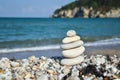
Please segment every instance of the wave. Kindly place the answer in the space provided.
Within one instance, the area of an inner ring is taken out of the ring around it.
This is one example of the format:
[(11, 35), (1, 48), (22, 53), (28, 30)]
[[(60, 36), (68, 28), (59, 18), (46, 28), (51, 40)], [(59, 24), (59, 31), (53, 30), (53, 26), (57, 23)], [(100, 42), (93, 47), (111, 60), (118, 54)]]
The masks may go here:
[(32, 39), (20, 40), (16, 40), (4, 41), (0, 41), (0, 46), (1, 50), (3, 48), (14, 48), (19, 47), (17, 48), (22, 47), (30, 47), (42, 45), (47, 45), (56, 44), (60, 44), (62, 39), (58, 38), (54, 38), (50, 39)]
[(5, 53), (18, 52), (31, 51), (46, 50), (53, 49), (60, 49), (60, 46), (58, 45), (52, 45), (48, 46), (43, 46), (33, 47), (21, 48), (8, 49), (2, 49), (1, 48), (0, 53)]
[(116, 44), (120, 44), (120, 38), (113, 38), (111, 39), (101, 40), (93, 42), (89, 42), (85, 43), (85, 46), (96, 46), (109, 45)]
[[(47, 46), (40, 46), (32, 47), (20, 48), (6, 49), (0, 49), (0, 53), (6, 53), (19, 52), (29, 51), (33, 51), (46, 50), (59, 49), (60, 49), (60, 45), (49, 45)], [(114, 38), (110, 39), (102, 40), (91, 42), (87, 42), (83, 45), (86, 46), (100, 46), (107, 45), (120, 44), (120, 38)]]

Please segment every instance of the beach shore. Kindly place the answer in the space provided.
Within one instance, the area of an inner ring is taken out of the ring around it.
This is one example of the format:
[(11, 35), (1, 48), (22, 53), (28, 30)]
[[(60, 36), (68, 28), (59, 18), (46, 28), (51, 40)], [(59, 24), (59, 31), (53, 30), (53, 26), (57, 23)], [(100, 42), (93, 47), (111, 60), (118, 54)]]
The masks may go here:
[[(3, 57), (12, 58), (21, 59), (28, 58), (28, 57), (33, 55), (39, 57), (43, 56), (47, 57), (62, 58), (63, 57), (61, 53), (62, 53), (62, 50), (60, 49), (50, 49), (52, 50), (47, 50), (33, 51), (20, 52), (8, 53), (0, 53), (0, 59)], [(116, 55), (120, 57), (120, 45), (119, 44), (117, 45), (108, 45), (104, 46), (106, 45), (102, 46), (85, 46), (85, 50), (86, 49), (84, 53), (89, 56), (92, 55), (99, 55), (97, 54), (102, 55)]]
[(61, 53), (62, 51), (61, 49), (45, 50), (29, 52), (30, 51), (15, 53), (8, 53), (0, 54), (0, 79), (9, 80), (7, 79), (14, 80), (21, 80), (23, 79), (28, 80), (26, 79), (33, 80), (82, 80), (114, 80), (112, 79), (119, 80), (120, 78), (120, 47), (119, 47), (120, 45), (105, 45), (103, 46), (85, 46), (86, 50), (85, 51), (84, 60), (81, 64), (70, 66), (66, 65), (62, 65), (60, 62), (63, 57)]
[(86, 49), (85, 54), (88, 55), (99, 55), (97, 54), (104, 55), (118, 55), (116, 56), (120, 57), (120, 45), (106, 45), (108, 46), (104, 46), (90, 47), (86, 47)]

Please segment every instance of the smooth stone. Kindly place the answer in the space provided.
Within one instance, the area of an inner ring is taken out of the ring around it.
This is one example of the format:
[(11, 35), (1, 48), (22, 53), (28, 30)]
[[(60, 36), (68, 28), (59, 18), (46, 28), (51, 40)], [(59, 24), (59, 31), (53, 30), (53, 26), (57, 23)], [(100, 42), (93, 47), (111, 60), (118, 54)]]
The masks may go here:
[(63, 56), (69, 58), (73, 58), (78, 56), (82, 54), (85, 50), (84, 46), (80, 46), (80, 47), (68, 50), (66, 50), (62, 51)]
[(74, 36), (72, 37), (67, 37), (62, 40), (62, 43), (69, 43), (74, 42), (80, 40), (80, 37), (78, 36)]
[(73, 42), (73, 43), (64, 44), (60, 47), (63, 49), (69, 49), (81, 46), (82, 44), (83, 46), (83, 41), (80, 40), (80, 41)]
[(67, 80), (82, 80), (77, 76), (71, 76), (66, 79)]
[(10, 62), (8, 58), (2, 58), (0, 61), (0, 68), (10, 68), (11, 67)]
[(98, 57), (97, 59), (96, 57), (96, 65), (104, 64), (106, 60), (104, 60), (106, 59), (102, 57)]
[(70, 73), (71, 69), (71, 67), (67, 66), (61, 71), (66, 75), (69, 73)]
[(62, 59), (61, 62), (62, 65), (73, 65), (80, 64), (83, 60), (84, 62), (84, 57), (82, 56), (78, 56), (78, 57), (70, 59)]
[(27, 59), (31, 61), (39, 60), (39, 58), (34, 57), (36, 56), (32, 56)]
[(112, 67), (112, 72), (115, 74), (118, 70), (116, 67)]
[(47, 74), (44, 74), (40, 76), (40, 80), (49, 80), (49, 78)]
[(6, 71), (1, 69), (3, 68), (0, 68), (0, 74), (4, 74), (5, 72)]
[(73, 30), (70, 30), (67, 32), (67, 36), (70, 37), (77, 35), (75, 34), (77, 33)]
[(49, 69), (46, 71), (50, 74), (57, 75), (57, 72), (55, 70)]
[(11, 66), (14, 67), (19, 67), (20, 64), (17, 62), (11, 62)]
[(32, 74), (29, 73), (28, 72), (24, 78), (26, 79), (30, 79), (31, 76), (32, 78)]
[(23, 67), (25, 67), (29, 66), (29, 60), (27, 59), (23, 59), (22, 62)]

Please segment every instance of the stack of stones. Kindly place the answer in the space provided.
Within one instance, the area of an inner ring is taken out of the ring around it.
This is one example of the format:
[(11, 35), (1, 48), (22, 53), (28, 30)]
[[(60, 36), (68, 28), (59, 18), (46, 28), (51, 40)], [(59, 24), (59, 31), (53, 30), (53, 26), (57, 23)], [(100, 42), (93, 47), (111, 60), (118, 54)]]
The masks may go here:
[(63, 56), (67, 59), (62, 59), (61, 62), (61, 64), (66, 65), (74, 65), (79, 64), (84, 60), (84, 56), (83, 52), (85, 51), (85, 47), (83, 45), (83, 41), (79, 39), (81, 38), (75, 34), (77, 33), (73, 30), (69, 30), (67, 33), (67, 37), (65, 37), (62, 41), (63, 45), (60, 47), (64, 50), (62, 52)]

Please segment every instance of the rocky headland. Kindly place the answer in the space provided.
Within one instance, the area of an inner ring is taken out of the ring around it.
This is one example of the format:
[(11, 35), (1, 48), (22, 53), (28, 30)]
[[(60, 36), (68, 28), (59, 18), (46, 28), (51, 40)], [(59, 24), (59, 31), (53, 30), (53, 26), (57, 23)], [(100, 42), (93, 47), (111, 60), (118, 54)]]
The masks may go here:
[(54, 18), (120, 18), (120, 1), (118, 0), (76, 0), (76, 1), (64, 6), (59, 9), (56, 10), (52, 16)]

